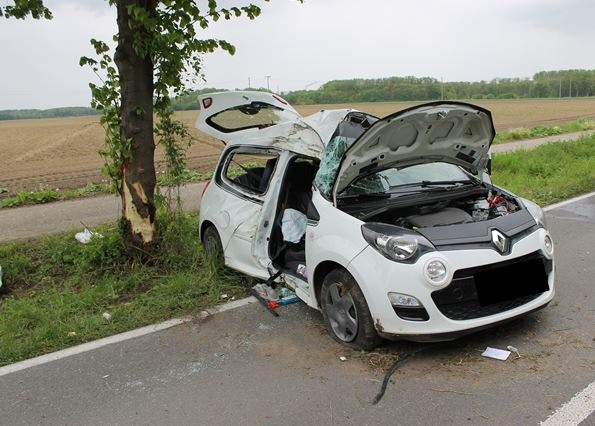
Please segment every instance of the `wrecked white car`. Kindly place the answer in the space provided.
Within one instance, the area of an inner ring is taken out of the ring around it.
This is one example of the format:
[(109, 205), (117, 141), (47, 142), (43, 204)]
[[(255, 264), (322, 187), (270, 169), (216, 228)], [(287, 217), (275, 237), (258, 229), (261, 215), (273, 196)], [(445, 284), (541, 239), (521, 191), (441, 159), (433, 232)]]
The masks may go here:
[(490, 112), (478, 106), (457, 102), (432, 102), (404, 110), (381, 119), (352, 109), (328, 110), (304, 117), (277, 95), (260, 92), (228, 92), (202, 95), (197, 128), (227, 144), (201, 200), (200, 235), (207, 251), (221, 252), (227, 266), (265, 281), (279, 272), (277, 280), (293, 290), (306, 304), (321, 311), (329, 332), (340, 342), (359, 348), (372, 348), (383, 339), (447, 340), (515, 318), (546, 306), (554, 296), (554, 248), (540, 207), (489, 183), (490, 148), (495, 132)]

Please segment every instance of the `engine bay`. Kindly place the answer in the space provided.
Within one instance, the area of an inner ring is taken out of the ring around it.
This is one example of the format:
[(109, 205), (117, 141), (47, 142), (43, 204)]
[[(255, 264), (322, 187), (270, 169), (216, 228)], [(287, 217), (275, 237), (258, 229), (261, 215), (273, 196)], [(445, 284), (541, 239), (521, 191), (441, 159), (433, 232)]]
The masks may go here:
[(413, 229), (433, 227), (485, 221), (508, 215), (517, 211), (521, 208), (516, 200), (511, 196), (495, 189), (486, 189), (485, 193), (479, 195), (475, 194), (458, 198), (431, 202), (390, 209), (377, 215), (367, 217), (365, 222), (372, 221), (396, 225), (404, 228)]

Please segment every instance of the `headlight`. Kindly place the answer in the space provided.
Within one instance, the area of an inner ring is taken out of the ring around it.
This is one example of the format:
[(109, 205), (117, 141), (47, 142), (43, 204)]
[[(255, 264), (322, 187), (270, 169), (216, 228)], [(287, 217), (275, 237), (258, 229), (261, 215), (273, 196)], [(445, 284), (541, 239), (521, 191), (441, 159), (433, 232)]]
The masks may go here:
[(450, 278), (449, 273), (449, 269), (446, 263), (443, 259), (431, 259), (426, 262), (424, 269), (424, 274), (426, 279), (432, 286), (439, 287), (447, 283)]
[(373, 247), (390, 260), (409, 263), (413, 263), (421, 254), (435, 250), (431, 243), (421, 235), (413, 231), (396, 226), (379, 223), (369, 223), (362, 225), (362, 233), (365, 240)]
[(524, 205), (540, 226), (547, 229), (546, 225), (545, 214), (541, 207), (535, 203), (529, 200), (521, 199)]
[(553, 255), (554, 251), (554, 246), (553, 241), (550, 235), (549, 234), (545, 234), (544, 238), (544, 242), (543, 242), (546, 253), (551, 257)]

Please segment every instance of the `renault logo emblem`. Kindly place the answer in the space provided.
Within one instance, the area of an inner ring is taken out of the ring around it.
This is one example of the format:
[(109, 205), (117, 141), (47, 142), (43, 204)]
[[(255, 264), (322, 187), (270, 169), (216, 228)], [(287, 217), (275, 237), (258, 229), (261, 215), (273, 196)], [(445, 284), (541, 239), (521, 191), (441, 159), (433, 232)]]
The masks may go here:
[(497, 248), (500, 253), (504, 253), (508, 251), (509, 247), (509, 239), (504, 236), (500, 231), (496, 230), (492, 230), (491, 232), (492, 238), (492, 242), (496, 248)]

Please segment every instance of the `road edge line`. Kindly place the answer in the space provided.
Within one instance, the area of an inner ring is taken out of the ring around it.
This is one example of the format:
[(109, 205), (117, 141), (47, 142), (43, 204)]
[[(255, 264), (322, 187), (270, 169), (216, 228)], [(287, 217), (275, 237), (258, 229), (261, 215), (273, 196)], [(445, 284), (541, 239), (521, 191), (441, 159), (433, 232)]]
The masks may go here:
[(540, 423), (540, 426), (561, 426), (570, 425), (574, 426), (579, 424), (595, 411), (595, 381), (589, 384), (585, 389), (575, 394), (573, 398), (572, 398), (561, 406), (544, 421)]
[(590, 197), (595, 195), (595, 191), (588, 193), (566, 200), (553, 204), (544, 207), (543, 210), (547, 212), (548, 211), (561, 207)]
[[(0, 377), (6, 375), (68, 357), (86, 352), (112, 344), (117, 343), (150, 334), (192, 321), (199, 318), (200, 314), (167, 320), (163, 322), (142, 327), (114, 335), (109, 336), (85, 343), (54, 352), (42, 355), (15, 363), (0, 367)], [(245, 298), (222, 304), (205, 310), (209, 315), (213, 315), (241, 307), (256, 302), (254, 297), (250, 296)]]

